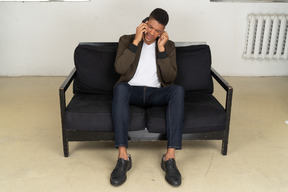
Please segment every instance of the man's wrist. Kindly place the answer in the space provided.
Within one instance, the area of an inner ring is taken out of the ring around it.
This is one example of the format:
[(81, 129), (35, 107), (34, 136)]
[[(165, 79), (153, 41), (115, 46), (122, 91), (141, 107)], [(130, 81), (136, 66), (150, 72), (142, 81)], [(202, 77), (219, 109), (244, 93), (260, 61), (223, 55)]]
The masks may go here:
[(133, 43), (135, 46), (138, 46), (139, 42), (140, 41), (134, 40)]
[(158, 59), (164, 59), (168, 58), (168, 55), (166, 51), (162, 52), (158, 52)]
[(165, 47), (163, 46), (164, 47), (160, 46), (158, 48), (159, 52), (165, 52)]
[(134, 53), (136, 53), (138, 48), (138, 46), (136, 46), (133, 42), (131, 45), (130, 43), (129, 50), (132, 51)]

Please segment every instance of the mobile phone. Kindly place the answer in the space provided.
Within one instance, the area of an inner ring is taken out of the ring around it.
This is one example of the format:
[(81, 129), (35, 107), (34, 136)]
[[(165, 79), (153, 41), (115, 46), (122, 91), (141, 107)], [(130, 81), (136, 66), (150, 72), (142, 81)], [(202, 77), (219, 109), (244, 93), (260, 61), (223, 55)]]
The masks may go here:
[[(149, 19), (149, 17), (147, 17), (141, 21), (143, 22), (141, 23), (146, 23)], [(143, 32), (143, 35), (145, 35), (145, 32)]]
[(143, 21), (142, 19), (142, 23), (146, 23), (149, 19), (149, 17), (146, 17)]

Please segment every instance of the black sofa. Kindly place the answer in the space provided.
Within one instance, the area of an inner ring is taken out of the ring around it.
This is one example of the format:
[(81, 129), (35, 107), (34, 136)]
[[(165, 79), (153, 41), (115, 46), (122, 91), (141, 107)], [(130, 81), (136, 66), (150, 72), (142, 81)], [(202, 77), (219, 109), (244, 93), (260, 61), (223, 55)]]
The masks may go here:
[[(114, 85), (119, 78), (114, 69), (114, 62), (116, 55), (118, 43), (81, 43), (76, 47), (74, 55), (75, 67), (63, 83), (59, 89), (62, 126), (64, 156), (69, 157), (69, 141), (97, 141), (114, 140), (114, 136), (111, 113), (112, 91)], [(185, 90), (185, 112), (183, 132), (183, 140), (222, 140), (222, 154), (226, 156), (227, 152), (233, 88), (211, 67), (211, 55), (209, 46), (204, 44), (200, 45), (188, 45), (184, 43), (176, 43), (176, 49), (178, 70), (178, 74), (175, 83), (183, 86)], [(147, 140), (166, 140), (165, 119), (165, 107), (142, 108), (135, 106), (130, 106), (131, 110), (131, 120), (129, 134), (129, 139), (134, 141)], [(213, 95), (213, 89), (214, 89), (212, 77), (226, 90), (226, 103), (224, 108)], [(66, 106), (66, 91), (73, 81), (73, 97)]]

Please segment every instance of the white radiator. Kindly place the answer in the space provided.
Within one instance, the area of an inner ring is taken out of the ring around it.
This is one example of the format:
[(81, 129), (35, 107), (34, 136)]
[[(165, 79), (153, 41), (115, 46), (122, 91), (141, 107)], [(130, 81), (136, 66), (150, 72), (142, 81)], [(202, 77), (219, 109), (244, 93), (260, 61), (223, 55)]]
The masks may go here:
[(266, 59), (288, 59), (288, 39), (287, 35), (288, 31), (288, 15), (260, 15), (250, 14), (248, 16), (247, 29), (246, 40), (246, 44), (245, 49), (243, 55), (245, 58)]

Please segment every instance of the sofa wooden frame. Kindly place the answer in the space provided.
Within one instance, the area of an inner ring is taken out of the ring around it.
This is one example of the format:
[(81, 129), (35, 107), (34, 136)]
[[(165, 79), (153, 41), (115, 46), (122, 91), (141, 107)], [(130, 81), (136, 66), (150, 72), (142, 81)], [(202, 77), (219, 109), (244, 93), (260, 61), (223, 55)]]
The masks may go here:
[[(77, 72), (75, 67), (62, 84), (59, 89), (60, 103), (62, 130), (63, 148), (65, 157), (69, 157), (69, 142), (78, 141), (109, 141), (114, 140), (114, 132), (85, 131), (66, 130), (64, 124), (65, 113), (67, 105), (66, 104), (66, 91), (70, 86), (74, 79)], [(226, 111), (226, 128), (223, 130), (210, 132), (198, 133), (187, 133), (183, 134), (183, 140), (222, 140), (222, 147), (221, 151), (222, 155), (227, 155), (230, 124), (231, 113), (232, 101), (233, 88), (216, 70), (211, 67), (211, 75), (221, 86), (225, 90), (226, 94), (225, 113)], [(166, 134), (149, 133), (145, 130), (143, 131), (133, 131), (129, 132), (129, 140), (134, 141), (145, 141), (162, 140), (166, 140)], [(106, 43), (98, 43), (101, 44), (108, 44)]]

